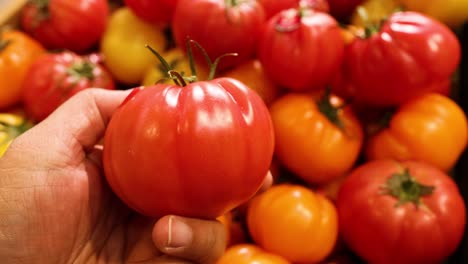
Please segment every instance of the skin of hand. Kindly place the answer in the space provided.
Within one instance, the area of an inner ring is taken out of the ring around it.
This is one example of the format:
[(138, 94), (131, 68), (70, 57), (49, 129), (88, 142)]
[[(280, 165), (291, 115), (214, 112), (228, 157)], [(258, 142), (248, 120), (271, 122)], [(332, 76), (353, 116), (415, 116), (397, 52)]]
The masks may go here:
[[(47, 263), (51, 264), (76, 263), (213, 263), (223, 254), (226, 244), (226, 230), (219, 221), (194, 219), (170, 215), (157, 220), (147, 218), (137, 214), (124, 205), (111, 191), (102, 175), (101, 150), (95, 146), (102, 139), (107, 124), (113, 112), (130, 91), (114, 91), (92, 88), (79, 93), (63, 104), (46, 119), (17, 138), (0, 160), (0, 258), (3, 263)], [(266, 186), (271, 184), (271, 175), (268, 175)]]

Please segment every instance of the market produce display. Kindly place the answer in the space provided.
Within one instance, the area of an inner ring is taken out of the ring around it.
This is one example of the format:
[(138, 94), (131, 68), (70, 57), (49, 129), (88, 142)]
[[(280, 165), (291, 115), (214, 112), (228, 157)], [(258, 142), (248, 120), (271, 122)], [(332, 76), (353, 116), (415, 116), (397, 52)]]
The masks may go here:
[[(15, 138), (44, 119), (71, 96), (89, 88), (133, 90), (112, 116), (102, 142), (105, 177), (114, 193), (130, 208), (146, 216), (156, 218), (169, 214), (220, 220), (228, 232), (228, 247), (217, 264), (352, 263), (391, 264), (444, 263), (460, 246), (466, 230), (466, 205), (452, 172), (468, 146), (468, 119), (458, 100), (460, 69), (463, 53), (459, 30), (468, 19), (468, 1), (456, 0), (125, 0), (120, 1), (90, 0), (33, 0), (21, 7), (14, 22), (3, 27), (0, 36), (0, 157)], [(274, 178), (273, 186), (257, 194), (269, 170)]]

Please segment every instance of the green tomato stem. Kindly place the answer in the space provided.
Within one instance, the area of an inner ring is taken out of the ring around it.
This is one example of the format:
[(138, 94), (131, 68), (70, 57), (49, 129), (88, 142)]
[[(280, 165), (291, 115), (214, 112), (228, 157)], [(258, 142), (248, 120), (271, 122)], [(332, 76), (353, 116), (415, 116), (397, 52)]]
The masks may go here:
[(177, 82), (180, 86), (185, 87), (187, 84), (184, 78), (179, 72), (174, 70), (169, 70), (171, 71), (167, 71), (172, 80), (173, 79), (177, 80)]

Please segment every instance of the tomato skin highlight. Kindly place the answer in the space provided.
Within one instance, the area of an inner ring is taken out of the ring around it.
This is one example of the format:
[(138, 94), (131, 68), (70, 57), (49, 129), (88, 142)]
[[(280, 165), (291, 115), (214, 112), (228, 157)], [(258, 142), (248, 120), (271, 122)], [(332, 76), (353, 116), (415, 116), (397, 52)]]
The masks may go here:
[(388, 107), (397, 106), (405, 102), (428, 92), (445, 91), (443, 87), (458, 67), (461, 57), (461, 47), (456, 35), (445, 25), (423, 14), (408, 11), (393, 13), (376, 33), (367, 38), (356, 38), (345, 48), (345, 56), (341, 71), (338, 71), (332, 83), (334, 91), (343, 97), (350, 98), (359, 103), (377, 107)]
[[(347, 245), (368, 263), (387, 264), (393, 263), (412, 264), (440, 263), (453, 253), (458, 246), (463, 236), (466, 222), (466, 207), (456, 184), (447, 174), (433, 166), (426, 163), (412, 161), (398, 162), (386, 159), (368, 162), (355, 169), (344, 182), (338, 194), (337, 205), (341, 235)], [(382, 188), (392, 175), (406, 171), (420, 184), (434, 187), (433, 193), (420, 197), (421, 203), (418, 207), (410, 202), (398, 205), (398, 199), (385, 193)]]
[(230, 78), (219, 78), (211, 81), (191, 83), (184, 87), (162, 84), (146, 87), (133, 94), (115, 113), (111, 119), (105, 135), (103, 159), (106, 178), (117, 195), (132, 208), (146, 216), (159, 217), (168, 214), (176, 214), (191, 217), (214, 219), (251, 198), (260, 187), (268, 171), (272, 159), (274, 144), (273, 128), (267, 107), (256, 93), (238, 81)]
[(276, 84), (287, 89), (298, 92), (324, 89), (330, 82), (342, 63), (345, 45), (341, 30), (336, 20), (329, 14), (315, 11), (309, 8), (301, 9), (301, 10), (293, 8), (282, 11), (268, 20), (264, 26), (258, 43), (257, 54), (258, 58), (263, 65), (266, 73)]
[[(110, 13), (108, 2), (105, 0), (76, 0), (72, 1), (66, 0), (50, 0), (48, 1), (29, 1), (22, 10), (21, 17), (21, 25), (24, 31), (36, 39), (48, 49), (65, 49), (79, 53), (83, 53), (89, 50), (98, 43), (107, 26), (107, 20)], [(46, 2), (44, 8), (42, 2)]]

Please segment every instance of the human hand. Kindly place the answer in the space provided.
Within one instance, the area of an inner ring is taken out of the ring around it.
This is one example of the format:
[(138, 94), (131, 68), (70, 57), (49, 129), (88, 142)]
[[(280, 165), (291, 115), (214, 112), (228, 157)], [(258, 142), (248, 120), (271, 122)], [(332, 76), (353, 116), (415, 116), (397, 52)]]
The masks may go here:
[(45, 120), (29, 130), (15, 140), (0, 161), (0, 259), (5, 263), (205, 263), (212, 263), (223, 253), (226, 243), (226, 231), (221, 222), (186, 218), (178, 216), (166, 216), (157, 220), (146, 218), (134, 212), (124, 205), (111, 191), (102, 175), (101, 150), (95, 146), (102, 138), (107, 123), (114, 111), (130, 91), (110, 91), (102, 89), (89, 89), (79, 93), (61, 106)]

